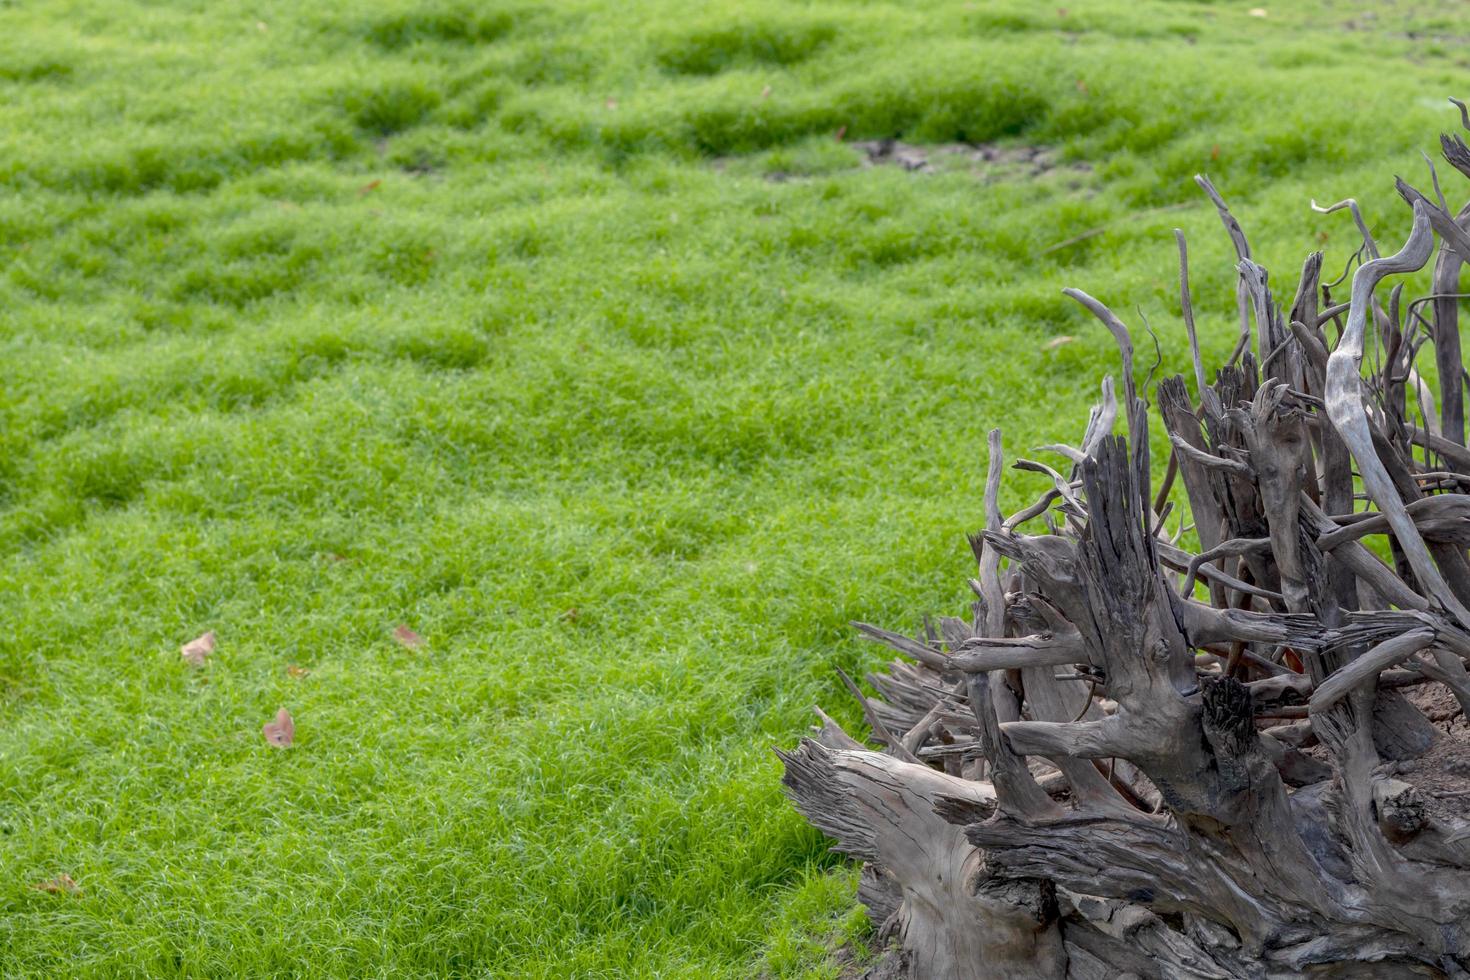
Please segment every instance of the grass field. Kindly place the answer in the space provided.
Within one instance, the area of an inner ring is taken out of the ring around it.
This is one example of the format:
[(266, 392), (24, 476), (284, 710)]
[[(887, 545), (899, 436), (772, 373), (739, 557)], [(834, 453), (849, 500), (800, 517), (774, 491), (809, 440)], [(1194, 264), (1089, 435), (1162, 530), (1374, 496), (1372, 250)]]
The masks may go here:
[[(1305, 252), (1321, 246), (1337, 269), (1357, 244), (1348, 215), (1313, 215), (1306, 203), (1357, 195), (1380, 241), (1397, 244), (1409, 226), (1390, 175), (1429, 187), (1422, 157), (1458, 121), (1445, 96), (1470, 97), (1470, 11), (1462, 4), (1284, 4), (1255, 16), (1247, 3), (675, 3), (258, 3), (0, 2), (0, 505), (0, 977), (832, 976), (829, 950), (860, 930), (852, 874), (783, 802), (772, 747), (797, 740), (817, 700), (859, 729), (833, 667), (859, 671), (883, 658), (845, 626), (856, 617), (900, 627), (961, 606), (989, 426), (1004, 422), (1008, 451), (1071, 438), (1114, 354), (1107, 335), (1058, 294), (1076, 284), (1159, 331), (1168, 365), (1182, 364), (1171, 227), (1187, 230), (1207, 345), (1228, 348), (1233, 307), (1228, 241), (1190, 176), (1210, 172), (1288, 297)], [(945, 158), (932, 174), (868, 165), (853, 140), (1047, 147), (1050, 169)], [(296, 745), (270, 749), (260, 728), (283, 705), (296, 717)], [(179, 645), (209, 629), (220, 643), (202, 670), (181, 663)], [(393, 642), (399, 623), (424, 636), (421, 648)], [(35, 888), (65, 873), (79, 891)]]

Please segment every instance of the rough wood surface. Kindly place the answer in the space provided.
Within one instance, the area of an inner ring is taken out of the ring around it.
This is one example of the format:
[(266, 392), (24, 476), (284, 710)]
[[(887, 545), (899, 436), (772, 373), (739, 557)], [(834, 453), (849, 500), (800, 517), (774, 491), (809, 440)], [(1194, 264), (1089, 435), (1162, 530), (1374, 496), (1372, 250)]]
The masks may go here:
[[(1132, 332), (1105, 304), (1078, 289), (1065, 291), (1107, 328), (1120, 350), (1121, 407), (1109, 378), (1078, 442), (1043, 447), (1066, 460), (1061, 469), (1017, 459), (1020, 478), (1044, 480), (1035, 503), (1005, 519), (999, 507), (1004, 463), (1000, 430), (989, 435), (984, 528), (971, 538), (978, 562), (969, 617), (943, 619), (916, 637), (865, 624), (862, 631), (907, 657), (868, 677), (876, 698), (846, 679), (880, 748), (870, 749), (821, 714), (822, 728), (782, 758), (787, 789), (799, 811), (865, 866), (861, 899), (898, 950), (887, 969), (913, 977), (1431, 977), (1470, 978), (1470, 555), (1470, 478), (1459, 332), (1460, 271), (1470, 253), (1470, 206), (1449, 210), (1401, 180), (1413, 227), (1401, 249), (1384, 256), (1355, 200), (1317, 210), (1349, 212), (1363, 237), (1347, 303), (1333, 303), (1320, 252), (1307, 257), (1285, 312), (1223, 195), (1204, 177), (1198, 183), (1218, 211), (1236, 253), (1239, 332), (1233, 352), (1210, 383), (1197, 340), (1184, 235), (1177, 234), (1181, 310), (1193, 376), (1163, 379), (1152, 393), (1172, 456), (1153, 490), (1147, 396), (1134, 379)], [(1430, 294), (1411, 300), (1386, 281), (1428, 266), (1439, 241)], [(1442, 138), (1450, 167), (1470, 178), (1470, 153), (1460, 136)], [(1191, 515), (1197, 550), (1187, 548), (1175, 507)]]

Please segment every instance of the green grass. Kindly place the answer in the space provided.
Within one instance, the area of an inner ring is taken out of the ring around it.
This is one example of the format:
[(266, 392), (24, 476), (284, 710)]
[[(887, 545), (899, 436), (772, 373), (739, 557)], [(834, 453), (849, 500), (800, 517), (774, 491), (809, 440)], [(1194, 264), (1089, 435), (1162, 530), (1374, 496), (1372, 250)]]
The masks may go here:
[[(898, 626), (961, 607), (988, 427), (1003, 422), (1009, 452), (1077, 435), (1101, 374), (1115, 369), (1111, 341), (1058, 293), (1075, 284), (1158, 329), (1169, 365), (1182, 363), (1170, 227), (1188, 230), (1207, 346), (1228, 349), (1234, 317), (1228, 242), (1190, 176), (1211, 172), (1288, 298), (1304, 253), (1323, 246), (1334, 269), (1356, 245), (1348, 215), (1314, 216), (1306, 202), (1357, 195), (1382, 242), (1396, 243), (1409, 226), (1390, 174), (1429, 186), (1420, 154), (1457, 121), (1444, 96), (1468, 97), (1465, 10), (1452, 2), (1364, 15), (1355, 7), (1167, 2), (1011, 3), (373, 3), (8, 2), (0, 12), (0, 640), (0, 976), (832, 976), (827, 950), (860, 930), (852, 874), (782, 801), (772, 746), (793, 743), (818, 700), (858, 727), (833, 669), (862, 670), (884, 658), (845, 625), (856, 617)], [(1052, 146), (1065, 165), (1036, 179), (865, 168), (845, 140), (994, 141)], [(259, 728), (283, 704), (296, 715), (297, 745), (267, 748)], [(221, 646), (201, 672), (180, 664), (178, 645), (212, 628)], [(49, 895), (31, 886), (65, 872), (81, 893)], [(398, 622), (425, 635), (418, 652), (391, 641)], [(1010, 504), (1030, 497), (1040, 477), (1010, 483)], [(1048, 246), (1102, 225), (1107, 232), (1042, 255)], [(1464, 181), (1441, 165), (1448, 196), (1464, 199)]]

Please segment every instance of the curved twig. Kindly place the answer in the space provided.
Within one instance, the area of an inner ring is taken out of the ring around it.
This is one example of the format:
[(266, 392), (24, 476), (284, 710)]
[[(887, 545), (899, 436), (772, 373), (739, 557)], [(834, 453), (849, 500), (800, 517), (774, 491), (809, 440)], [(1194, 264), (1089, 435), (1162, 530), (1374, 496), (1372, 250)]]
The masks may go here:
[(1357, 462), (1365, 489), (1389, 520), (1410, 565), (1428, 593), (1463, 624), (1470, 625), (1470, 614), (1449, 588), (1407, 512), (1395, 486), (1374, 449), (1370, 425), (1362, 399), (1360, 371), (1367, 318), (1374, 288), (1387, 275), (1418, 270), (1429, 260), (1433, 239), (1425, 202), (1415, 202), (1413, 231), (1399, 253), (1364, 264), (1354, 275), (1350, 313), (1342, 339), (1328, 361), (1326, 403), (1329, 418)]

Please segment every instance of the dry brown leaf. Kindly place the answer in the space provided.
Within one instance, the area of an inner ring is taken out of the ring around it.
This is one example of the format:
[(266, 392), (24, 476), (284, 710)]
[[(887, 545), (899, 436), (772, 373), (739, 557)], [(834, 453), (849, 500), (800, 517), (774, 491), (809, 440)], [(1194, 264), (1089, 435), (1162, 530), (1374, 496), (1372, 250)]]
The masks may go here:
[(294, 740), (295, 729), (292, 717), (286, 708), (282, 707), (277, 713), (275, 720), (264, 724), (262, 728), (263, 736), (269, 745), (279, 748), (289, 748)]
[(837, 129), (835, 136), (836, 142), (841, 142), (844, 140), (847, 130), (847, 126), (844, 124)]
[(406, 625), (400, 623), (393, 632), (393, 638), (404, 647), (411, 649), (418, 649), (424, 644), (422, 636)]
[(560, 614), (559, 619), (568, 622), (576, 622), (580, 615), (578, 607), (572, 607)]
[(306, 668), (295, 665), (288, 665), (286, 669), (288, 677), (295, 679), (300, 679), (310, 675), (310, 670)]
[(1043, 345), (1043, 350), (1048, 351), (1054, 350), (1066, 344), (1073, 342), (1075, 338), (1069, 335), (1060, 335), (1052, 339)]
[(75, 895), (81, 892), (80, 887), (70, 875), (63, 872), (50, 879), (32, 884), (31, 888), (51, 894), (66, 894)]
[(202, 667), (205, 663), (208, 655), (212, 653), (216, 646), (216, 634), (211, 630), (180, 647), (181, 658), (187, 663), (196, 667)]
[(379, 188), (382, 182), (382, 179), (375, 179), (357, 189), (359, 196), (364, 196)]

